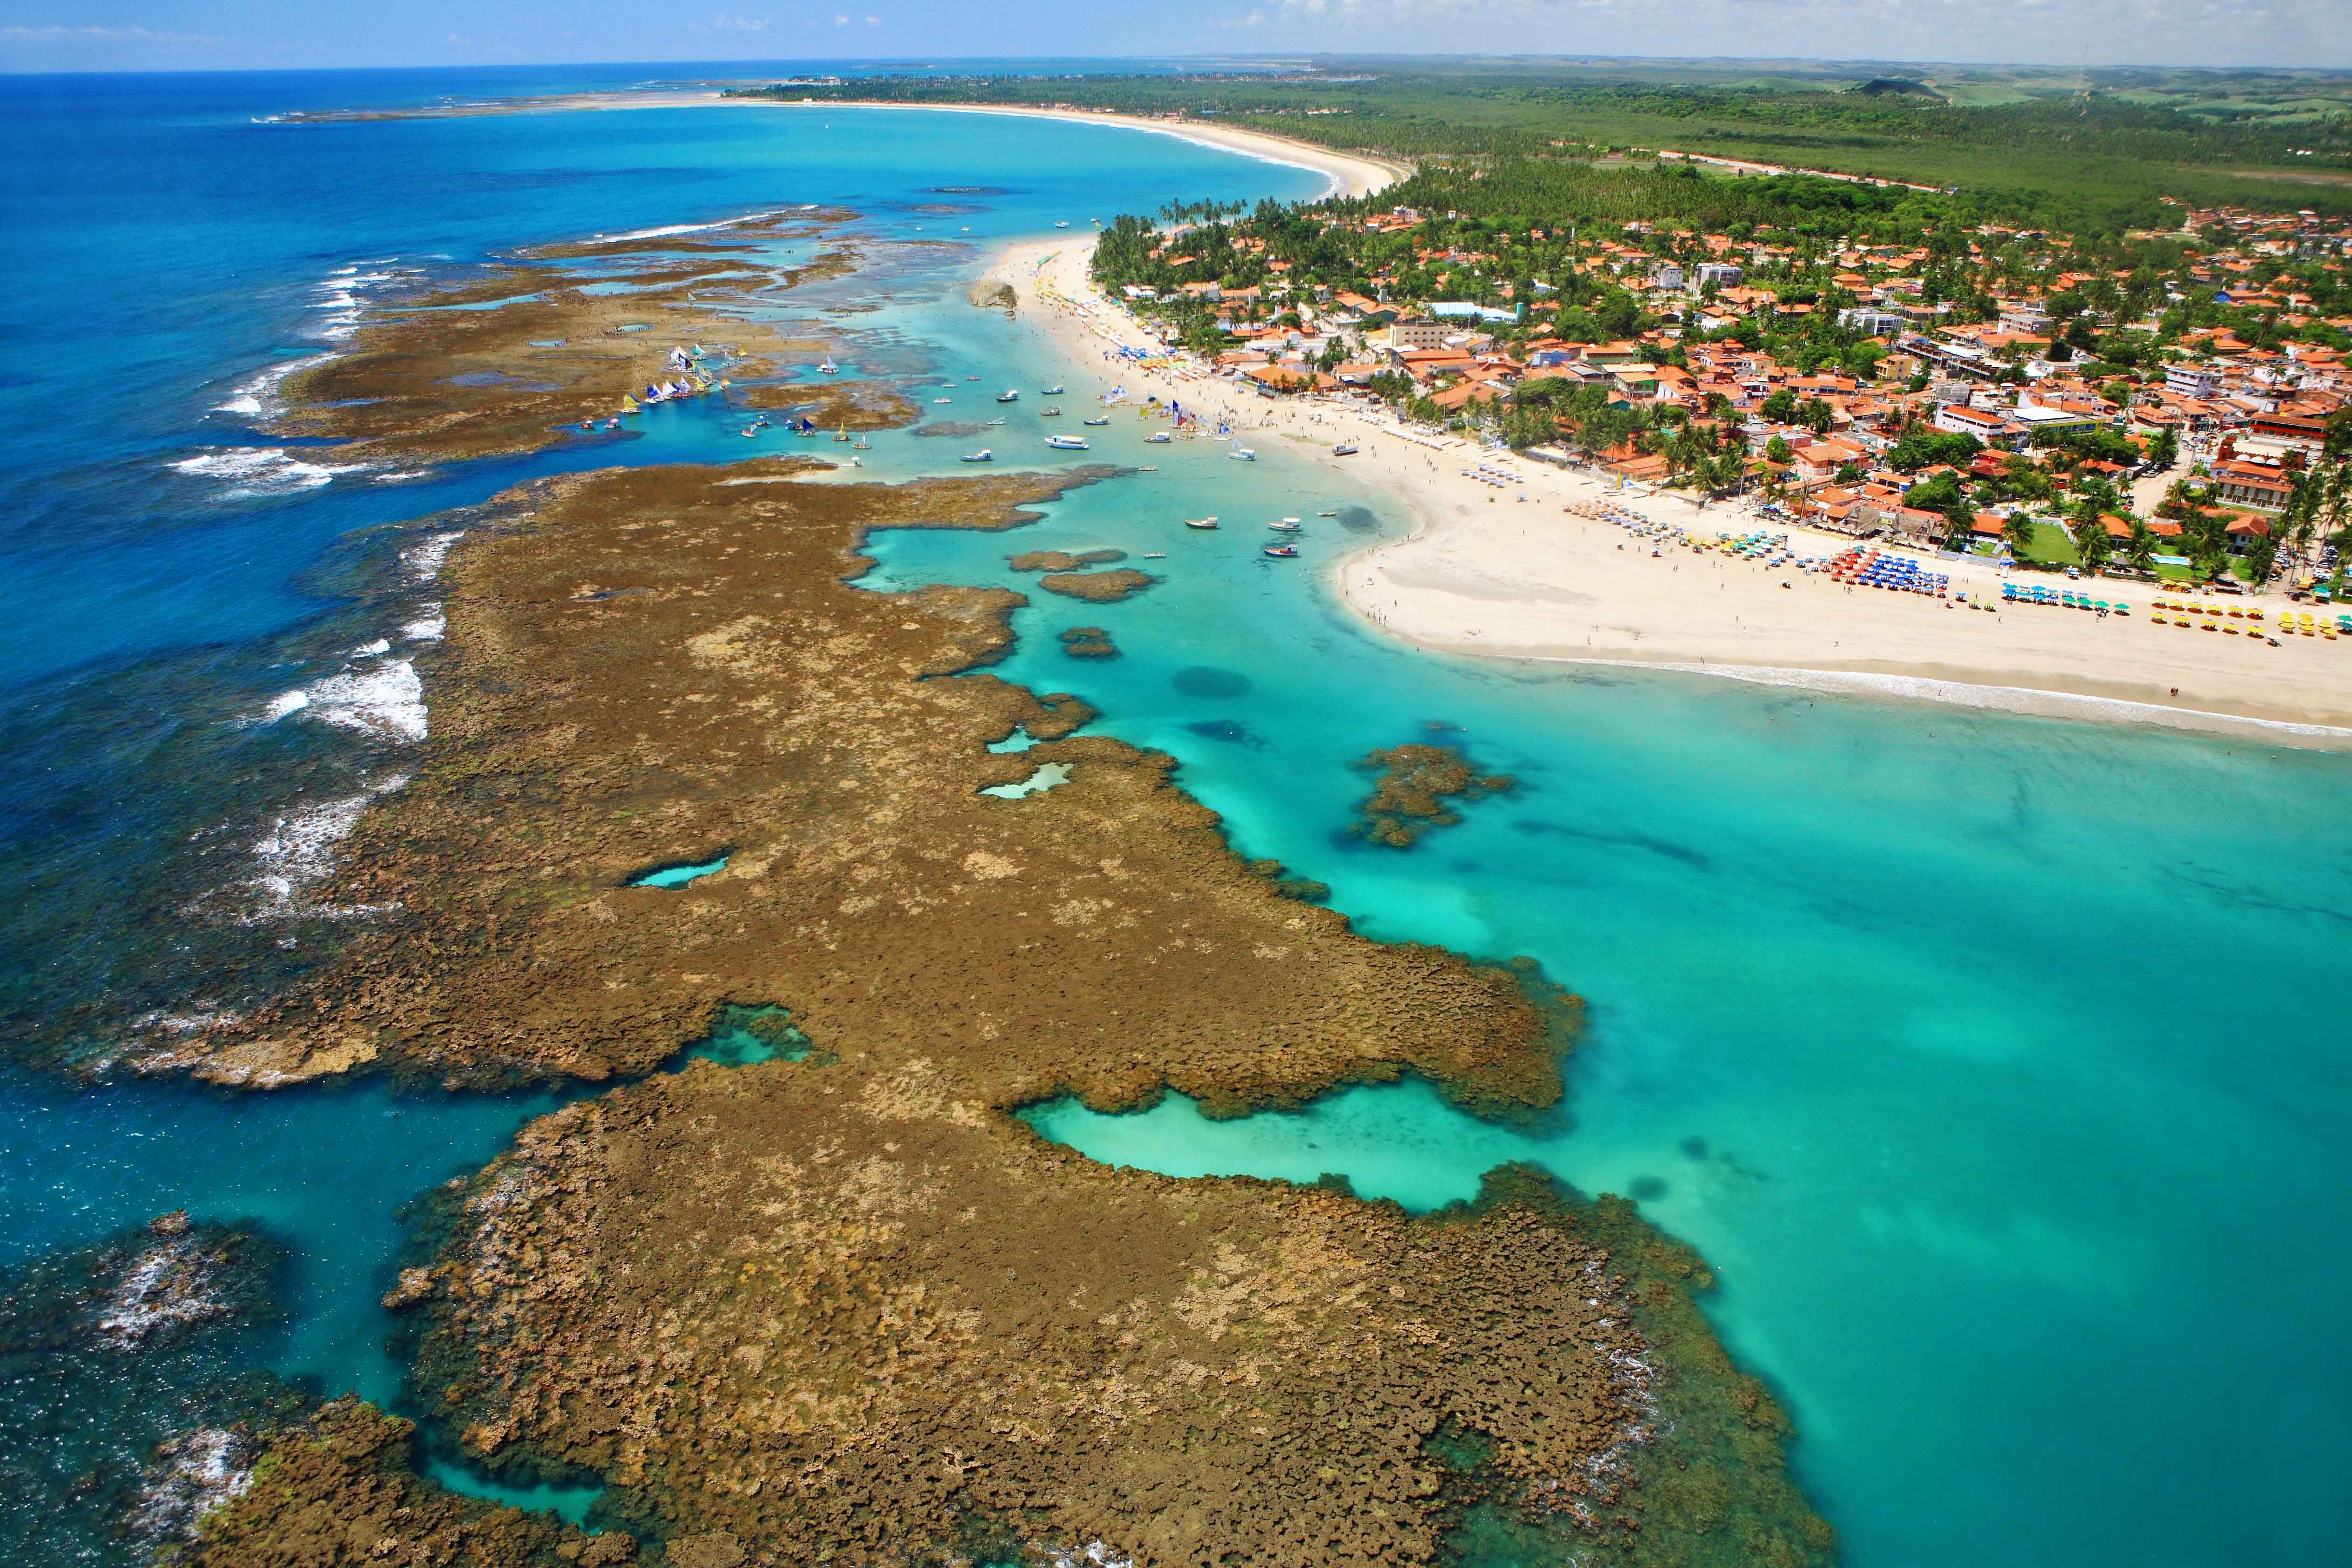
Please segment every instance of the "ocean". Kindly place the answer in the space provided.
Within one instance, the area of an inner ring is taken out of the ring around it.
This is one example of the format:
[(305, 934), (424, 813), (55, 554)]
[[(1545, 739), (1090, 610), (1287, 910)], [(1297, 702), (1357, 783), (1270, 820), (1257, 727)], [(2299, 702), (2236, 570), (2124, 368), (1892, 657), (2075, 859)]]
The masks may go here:
[[(1116, 418), (1084, 455), (1044, 451), (1038, 392), (1064, 382), (1074, 415), (1117, 371), (1055, 359), (1033, 324), (971, 308), (963, 292), (994, 243), (1180, 199), (1312, 196), (1319, 176), (1157, 135), (1058, 122), (887, 110), (668, 109), (284, 124), (287, 112), (635, 86), (676, 68), (0, 79), (0, 248), (14, 285), (0, 312), (20, 355), (0, 394), (19, 474), (0, 541), (15, 609), (0, 645), (0, 1007), (29, 1063), (0, 1081), (0, 1271), (110, 1237), (164, 1210), (263, 1225), (288, 1247), (287, 1310), (217, 1355), (389, 1401), (399, 1394), (382, 1310), (418, 1196), (483, 1163), (551, 1100), (361, 1087), (234, 1097), (159, 1082), (68, 1089), (38, 1064), (107, 1058), (133, 1018), (199, 1016), (224, 986), (298, 968), (359, 913), (318, 909), (307, 892), (366, 801), (394, 787), (428, 712), (435, 564), (470, 509), (518, 479), (590, 463), (739, 458), (738, 421), (699, 404), (656, 410), (635, 441), (414, 472), (360, 470), (259, 431), (276, 375), (344, 340), (373, 289), (523, 246), (814, 205), (852, 207), (863, 268), (791, 300), (848, 338), (845, 374), (933, 379), (954, 420), (991, 418), (999, 384), (1025, 397), (991, 444), (1006, 461), (1154, 464), (1070, 496), (1020, 534), (880, 534), (867, 585), (1026, 584), (1005, 678), (1087, 698), (1103, 732), (1169, 752), (1241, 851), (1318, 880), (1368, 935), (1535, 959), (1591, 1006), (1564, 1106), (1531, 1127), (1475, 1122), (1416, 1083), (1339, 1092), (1299, 1113), (1211, 1123), (1179, 1100), (1127, 1118), (1034, 1107), (1033, 1123), (1096, 1157), (1177, 1173), (1347, 1174), (1361, 1193), (1425, 1208), (1467, 1195), (1492, 1163), (1534, 1158), (1584, 1190), (1622, 1192), (1714, 1266), (1717, 1331), (1790, 1408), (1798, 1474), (1857, 1566), (2326, 1561), (2352, 1524), (2352, 1355), (2335, 1322), (2352, 1268), (2331, 1246), (2352, 1218), (2352, 1082), (2339, 1041), (2352, 962), (2345, 758), (2254, 744), (1734, 685), (1673, 674), (1466, 661), (1398, 647), (1333, 603), (1328, 562), (1408, 526), (1375, 488), (1262, 441), (1251, 465)], [(126, 1561), (38, 1490), (43, 1454), (103, 1452), (135, 1468), (157, 1416), (104, 1392), (68, 1412), (0, 1406), (1, 1471), (0, 1543), (15, 1562)], [(1368, 752), (1417, 740), (1455, 744), (1515, 784), (1402, 851), (1349, 834)], [(1004, 563), (1013, 550), (1116, 546), (1164, 581), (1117, 605), (1055, 601)], [(865, 458), (876, 479), (952, 471), (967, 442), (880, 432)], [(1076, 623), (1108, 628), (1119, 658), (1068, 659), (1053, 634)], [(1265, 559), (1265, 520), (1302, 518), (1299, 560)]]

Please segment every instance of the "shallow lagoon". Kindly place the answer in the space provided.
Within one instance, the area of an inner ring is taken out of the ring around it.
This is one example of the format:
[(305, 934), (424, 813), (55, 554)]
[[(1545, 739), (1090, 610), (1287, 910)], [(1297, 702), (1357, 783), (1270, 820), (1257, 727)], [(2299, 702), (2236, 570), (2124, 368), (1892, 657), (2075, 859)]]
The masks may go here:
[[(1181, 1100), (1122, 1119), (1059, 1105), (1031, 1113), (1039, 1129), (1099, 1158), (1179, 1173), (1348, 1174), (1364, 1193), (1423, 1208), (1470, 1195), (1480, 1170), (1532, 1158), (1582, 1189), (1635, 1195), (1653, 1222), (1698, 1246), (1725, 1282), (1709, 1309), (1735, 1353), (1776, 1382), (1798, 1423), (1797, 1468), (1859, 1564), (2285, 1562), (2325, 1553), (2352, 1516), (2344, 1482), (2352, 1369), (2331, 1309), (2352, 1274), (2323, 1240), (2352, 1220), (2351, 1075), (2333, 1040), (2352, 965), (2352, 867), (2331, 824), (2351, 773), (2340, 757), (1666, 676), (1442, 658), (1392, 646), (1329, 603), (1316, 567), (1402, 521), (1277, 451), (1244, 468), (1197, 445), (1156, 448), (1163, 471), (1076, 492), (1017, 536), (878, 535), (879, 581), (1021, 584), (1003, 555), (1031, 548), (1164, 550), (1163, 584), (1123, 605), (1085, 606), (1123, 650), (1117, 661), (1066, 660), (1050, 635), (1073, 614), (1048, 602), (1017, 613), (1023, 645), (998, 674), (1100, 707), (1097, 730), (1178, 755), (1180, 782), (1223, 815), (1236, 848), (1323, 882), (1367, 934), (1533, 957), (1592, 1005), (1566, 1106), (1526, 1130), (1474, 1122), (1418, 1083), (1342, 1091), (1297, 1114), (1211, 1123)], [(1349, 762), (1407, 739), (1450, 742), (1519, 784), (1404, 852), (1360, 843), (1345, 830), (1370, 780)], [(1264, 562), (1256, 523), (1307, 515), (1304, 562)], [(1190, 534), (1177, 519), (1206, 511), (1228, 526)], [(1313, 516), (1354, 500), (1356, 528)]]

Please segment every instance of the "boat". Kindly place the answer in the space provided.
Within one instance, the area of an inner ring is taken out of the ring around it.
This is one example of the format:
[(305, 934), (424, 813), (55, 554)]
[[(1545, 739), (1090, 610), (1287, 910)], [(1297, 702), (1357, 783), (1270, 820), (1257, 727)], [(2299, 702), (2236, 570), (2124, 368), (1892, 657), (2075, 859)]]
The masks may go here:
[(1052, 448), (1066, 450), (1089, 450), (1089, 443), (1081, 437), (1065, 435), (1056, 435), (1046, 438), (1046, 445)]
[(1339, 512), (1335, 510), (1328, 510), (1318, 512), (1318, 516), (1326, 518), (1338, 518)]
[(1067, 229), (1070, 226), (1069, 222), (1066, 220), (1056, 221), (1054, 226), (1057, 229)]
[(1170, 444), (1173, 438), (1168, 431), (1158, 431), (1145, 437), (1146, 444)]
[(835, 436), (832, 438), (837, 443), (846, 444), (850, 439), (844, 426), (837, 428)]
[(1048, 406), (1040, 411), (1040, 417), (1059, 417), (1063, 411), (1057, 406)]
[(853, 450), (859, 451), (872, 450), (872, 443), (862, 434), (853, 442)]
[(1107, 416), (1087, 418), (1082, 422), (1088, 426), (1101, 426), (1108, 425), (1109, 420)]
[(1266, 527), (1271, 530), (1285, 532), (1300, 532), (1301, 526), (1297, 519), (1284, 519), (1267, 522)]
[(833, 374), (837, 373), (838, 367), (827, 355), (817, 368), (820, 374)]
[(1198, 530), (1215, 530), (1219, 525), (1219, 520), (1214, 515), (1203, 518), (1183, 520), (1183, 523), (1187, 528)]
[(931, 400), (934, 405), (948, 405), (951, 403), (951, 399), (948, 397), (942, 396)]
[(1066, 388), (1061, 384), (1056, 384), (1042, 389), (1041, 395), (1056, 396), (1064, 394)]
[(995, 401), (1000, 404), (1011, 404), (1018, 401), (1019, 395), (1017, 390), (1008, 389), (997, 395)]
[(978, 383), (982, 378), (976, 374), (968, 374), (963, 379), (968, 383)]
[(1352, 443), (1341, 442), (1335, 445), (1332, 448), (1332, 455), (1336, 457), (1343, 457), (1356, 455), (1360, 448)]
[(1266, 556), (1280, 559), (1296, 558), (1298, 553), (1297, 546), (1289, 544), (1279, 544), (1264, 547), (1262, 553)]
[(978, 451), (961, 456), (959, 460), (965, 463), (978, 463), (992, 461), (992, 449), (982, 448)]
[(1237, 438), (1228, 456), (1232, 460), (1255, 461), (1255, 454), (1254, 450), (1239, 445)]
[(1155, 465), (1142, 465), (1139, 468), (1138, 472), (1150, 473), (1159, 471)]

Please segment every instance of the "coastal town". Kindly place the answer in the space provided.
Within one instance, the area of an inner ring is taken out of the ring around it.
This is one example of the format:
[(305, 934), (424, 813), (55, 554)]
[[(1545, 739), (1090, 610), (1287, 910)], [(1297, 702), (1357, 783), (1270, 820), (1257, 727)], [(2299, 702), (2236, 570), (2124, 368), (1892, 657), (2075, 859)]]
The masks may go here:
[(1124, 218), (1102, 232), (1094, 275), (1165, 346), (1269, 399), (1311, 396), (1383, 404), (1407, 423), (1702, 503), (1740, 500), (1763, 519), (1837, 535), (2035, 571), (2330, 601), (2344, 594), (2344, 547), (2352, 542), (2352, 380), (2343, 358), (2352, 341), (2352, 225), (2313, 215), (2170, 205), (2175, 226), (2088, 238), (1986, 223), (1960, 228), (1908, 191), (1872, 206), (1808, 209), (1801, 178), (1755, 182), (1754, 216), (1718, 228), (1636, 219), (1551, 226), (1364, 198), (1243, 213), (1171, 209), (1156, 223)]

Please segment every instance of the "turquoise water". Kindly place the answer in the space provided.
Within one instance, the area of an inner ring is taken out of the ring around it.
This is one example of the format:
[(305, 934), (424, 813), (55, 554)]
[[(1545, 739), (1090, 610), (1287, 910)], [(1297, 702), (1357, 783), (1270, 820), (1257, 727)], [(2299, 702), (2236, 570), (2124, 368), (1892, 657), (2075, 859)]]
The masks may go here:
[[(1775, 1381), (1800, 1426), (1799, 1472), (1859, 1565), (2301, 1563), (2335, 1557), (2349, 1527), (2352, 1371), (2337, 1323), (2352, 1269), (2333, 1245), (2352, 1217), (2352, 1089), (2337, 1042), (2352, 963), (2341, 758), (1638, 674), (1442, 659), (1392, 647), (1329, 604), (1320, 574), (1336, 555), (1403, 526), (1385, 502), (1261, 439), (1254, 466), (1117, 418), (1077, 459), (1159, 467), (1073, 493), (1017, 535), (880, 534), (869, 584), (996, 584), (1034, 593), (1003, 676), (1094, 703), (1099, 731), (1169, 751), (1244, 851), (1322, 881), (1367, 933), (1536, 958), (1592, 1004), (1567, 1105), (1532, 1130), (1483, 1127), (1412, 1084), (1335, 1095), (1300, 1115), (1212, 1125), (1175, 1101), (1137, 1119), (1040, 1111), (1040, 1126), (1100, 1156), (1169, 1169), (1324, 1173), (1422, 1207), (1462, 1195), (1496, 1159), (1534, 1157), (1583, 1189), (1621, 1191), (1706, 1253), (1725, 1283), (1711, 1310), (1734, 1352)], [(319, 811), (393, 784), (411, 741), (319, 718), (430, 642), (409, 636), (435, 589), (401, 558), (515, 479), (591, 463), (740, 458), (739, 417), (702, 405), (656, 409), (631, 440), (403, 479), (299, 473), (228, 405), (269, 364), (320, 350), (342, 279), (527, 243), (828, 201), (858, 205), (865, 269), (795, 298), (856, 333), (844, 374), (934, 375), (952, 420), (992, 418), (995, 388), (1065, 384), (1075, 414), (1103, 375), (1049, 359), (1034, 326), (964, 304), (981, 242), (1183, 197), (1309, 194), (1304, 174), (1102, 128), (887, 113), (653, 110), (290, 128), (255, 120), (300, 104), (418, 101), (455, 88), (443, 73), (0, 84), (16, 340), (73, 342), (0, 395), (28, 443), (0, 549), (20, 602), (0, 649), (0, 997), (23, 1033), (63, 1017), (100, 1053), (131, 1010), (205, 1005), (190, 984), (332, 948), (334, 918), (221, 895), (291, 867)], [(538, 1102), (343, 1089), (232, 1099), (153, 1085), (75, 1089), (0, 1079), (0, 1267), (94, 1240), (167, 1208), (264, 1223), (289, 1249), (289, 1313), (254, 1352), (267, 1365), (388, 1399), (398, 1391), (377, 1299), (398, 1263), (407, 1201), (487, 1162)], [(1367, 751), (1434, 738), (1519, 783), (1404, 852), (1349, 836)], [(1017, 550), (1120, 547), (1163, 581), (1116, 605), (1056, 602), (1003, 563)], [(864, 455), (871, 478), (950, 471), (969, 442), (887, 432)], [(733, 1020), (705, 1052), (722, 1061), (793, 1047), (773, 1021)], [(1025, 467), (1047, 457), (1028, 398), (987, 443)], [(1109, 628), (1120, 658), (1068, 659), (1052, 634), (1079, 621)], [(1307, 517), (1299, 561), (1260, 557), (1265, 518)], [(971, 214), (916, 213), (941, 184), (990, 186)], [(273, 700), (299, 689), (303, 713), (264, 722)]]
[(724, 869), (729, 857), (720, 856), (707, 862), (670, 866), (649, 871), (631, 879), (631, 885), (668, 889), (681, 887)]
[[(1301, 1114), (1211, 1123), (1181, 1100), (1125, 1119), (1049, 1107), (1036, 1125), (1094, 1156), (1178, 1173), (1347, 1174), (1364, 1191), (1422, 1208), (1468, 1196), (1483, 1169), (1530, 1157), (1580, 1188), (1635, 1195), (1653, 1222), (1698, 1246), (1725, 1282), (1709, 1309), (1734, 1353), (1775, 1382), (1798, 1423), (1797, 1470), (1859, 1564), (2296, 1563), (2330, 1557), (2352, 1520), (2352, 1362), (2336, 1325), (2352, 1268), (2328, 1243), (2352, 1218), (2351, 1080), (2338, 1040), (2352, 963), (2352, 866), (2338, 828), (2347, 761), (2271, 748), (1651, 675), (1448, 659), (1395, 647), (1332, 605), (1316, 568), (1403, 521), (1263, 442), (1255, 466), (1194, 446), (1151, 448), (1163, 471), (1076, 493), (1020, 535), (882, 534), (874, 582), (1023, 584), (1003, 558), (1029, 548), (1162, 550), (1161, 584), (1126, 603), (1070, 607), (1034, 595), (1004, 678), (1075, 692), (1103, 711), (1095, 728), (1179, 756), (1179, 781), (1223, 815), (1235, 847), (1322, 881), (1367, 934), (1536, 959), (1592, 1005), (1566, 1105), (1532, 1132), (1477, 1124), (1417, 1084), (1338, 1093)], [(1349, 763), (1372, 749), (1435, 738), (1519, 783), (1405, 852), (1361, 843), (1345, 831), (1369, 780)], [(1080, 618), (1111, 630), (1120, 659), (1066, 659), (1051, 633)], [(1300, 563), (1259, 558), (1265, 519), (1307, 517)], [(1177, 521), (1207, 511), (1227, 525), (1203, 535)]]

